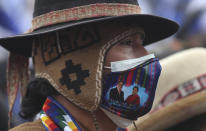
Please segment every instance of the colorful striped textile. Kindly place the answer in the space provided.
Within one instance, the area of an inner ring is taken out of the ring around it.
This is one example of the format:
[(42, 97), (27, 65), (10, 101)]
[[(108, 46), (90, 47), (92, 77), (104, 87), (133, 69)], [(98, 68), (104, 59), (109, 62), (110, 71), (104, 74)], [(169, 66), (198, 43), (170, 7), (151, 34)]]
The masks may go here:
[(129, 131), (128, 128), (118, 128), (117, 131)]
[(45, 102), (43, 106), (42, 111), (40, 113), (40, 117), (44, 126), (45, 127), (47, 131), (81, 131), (81, 130), (77, 123), (71, 115), (65, 108), (54, 99), (52, 97), (48, 97)]

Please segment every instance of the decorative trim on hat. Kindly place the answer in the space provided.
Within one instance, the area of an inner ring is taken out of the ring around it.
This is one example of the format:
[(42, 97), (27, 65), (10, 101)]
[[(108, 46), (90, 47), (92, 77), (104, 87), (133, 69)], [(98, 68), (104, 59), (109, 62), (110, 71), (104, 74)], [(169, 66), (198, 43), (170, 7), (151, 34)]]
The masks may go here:
[(36, 73), (35, 76), (37, 78), (44, 78), (48, 80), (52, 86), (54, 86), (57, 90), (58, 88), (58, 86), (57, 85), (52, 78), (51, 76), (50, 78), (50, 75), (46, 73)]
[(197, 93), (203, 91), (203, 90), (206, 91), (206, 74), (205, 74), (203, 75), (202, 75), (198, 77), (184, 83), (176, 87), (171, 90), (166, 94), (164, 96), (159, 103), (158, 103), (153, 111), (159, 110), (160, 109), (181, 99)]
[(55, 82), (49, 74), (45, 73), (36, 73), (35, 76), (37, 78), (42, 78), (47, 79), (52, 86), (61, 94), (64, 95), (64, 91), (62, 90), (61, 89)]
[(141, 11), (140, 7), (137, 5), (128, 4), (114, 3), (96, 3), (98, 4), (94, 4), (77, 7), (62, 10), (54, 11), (50, 12), (33, 18), (32, 23), (32, 27), (30, 30), (31, 32), (36, 29), (47, 26), (59, 23), (67, 22), (71, 21), (78, 20), (86, 18), (100, 17), (107, 16), (119, 16), (133, 14), (139, 14)]

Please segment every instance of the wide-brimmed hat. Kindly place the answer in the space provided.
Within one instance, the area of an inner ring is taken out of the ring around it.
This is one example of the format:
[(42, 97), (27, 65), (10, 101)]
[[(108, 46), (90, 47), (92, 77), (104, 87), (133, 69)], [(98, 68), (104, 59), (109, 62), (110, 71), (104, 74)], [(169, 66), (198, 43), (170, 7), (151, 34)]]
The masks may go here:
[(10, 37), (2, 38), (0, 40), (0, 44), (7, 49), (12, 52), (22, 55), (27, 56), (31, 56), (31, 44), (34, 38), (40, 35), (64, 29), (69, 28), (88, 23), (94, 23), (110, 21), (119, 21), (129, 23), (127, 24), (133, 23), (138, 25), (144, 28), (146, 36), (144, 41), (144, 45), (147, 45), (151, 43), (165, 38), (175, 33), (178, 28), (178, 24), (170, 20), (156, 16), (143, 14), (140, 14), (141, 10), (137, 1), (135, 0), (109, 0), (111, 1), (105, 0), (85, 0), (87, 1), (80, 0), (76, 1), (60, 0), (35, 0), (34, 15), (33, 13), (32, 27), (28, 33), (20, 35)]
[[(136, 121), (137, 126), (140, 131), (160, 131), (165, 130), (177, 124), (194, 117), (202, 114), (206, 113), (206, 60), (205, 62), (206, 56), (206, 48), (192, 48), (194, 49), (189, 49), (175, 54), (165, 58), (160, 61), (162, 68), (162, 72), (159, 80), (158, 87), (156, 93), (154, 102), (153, 107), (150, 113), (142, 117)], [(132, 125), (130, 130), (136, 130)]]

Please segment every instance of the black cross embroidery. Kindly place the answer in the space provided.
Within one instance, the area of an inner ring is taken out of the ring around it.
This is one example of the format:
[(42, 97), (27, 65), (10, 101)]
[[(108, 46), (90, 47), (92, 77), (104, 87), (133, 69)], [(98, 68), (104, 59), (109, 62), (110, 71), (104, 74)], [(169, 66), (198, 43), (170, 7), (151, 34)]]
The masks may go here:
[[(83, 85), (85, 85), (85, 83), (84, 79), (87, 77), (89, 77), (89, 70), (82, 70), (81, 66), (80, 64), (74, 65), (73, 66), (72, 60), (68, 60), (67, 62), (66, 60), (66, 68), (62, 70), (61, 69), (62, 78), (59, 79), (61, 80), (59, 80), (62, 85), (66, 85), (69, 90), (72, 89), (74, 89), (74, 92), (77, 94), (81, 93), (80, 87)], [(76, 75), (76, 79), (74, 80), (72, 80), (71, 75)]]

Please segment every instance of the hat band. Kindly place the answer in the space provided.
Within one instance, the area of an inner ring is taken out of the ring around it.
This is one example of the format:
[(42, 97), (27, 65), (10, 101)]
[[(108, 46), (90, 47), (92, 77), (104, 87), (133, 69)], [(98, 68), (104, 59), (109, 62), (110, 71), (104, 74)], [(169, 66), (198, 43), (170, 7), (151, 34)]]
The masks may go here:
[(156, 106), (153, 111), (159, 110), (160, 109), (174, 102), (189, 96), (202, 91), (205, 90), (206, 92), (206, 74), (204, 74), (196, 78), (190, 80), (182, 84), (181, 84), (178, 86), (169, 91), (160, 101)]
[(137, 5), (128, 4), (114, 3), (96, 3), (98, 4), (94, 4), (76, 7), (62, 10), (54, 11), (38, 16), (33, 18), (32, 23), (32, 28), (29, 30), (32, 31), (38, 29), (38, 28), (47, 26), (60, 23), (72, 21), (76, 20), (80, 20), (85, 18), (89, 18), (107, 16), (119, 16), (133, 14), (139, 14), (141, 11), (140, 7)]

